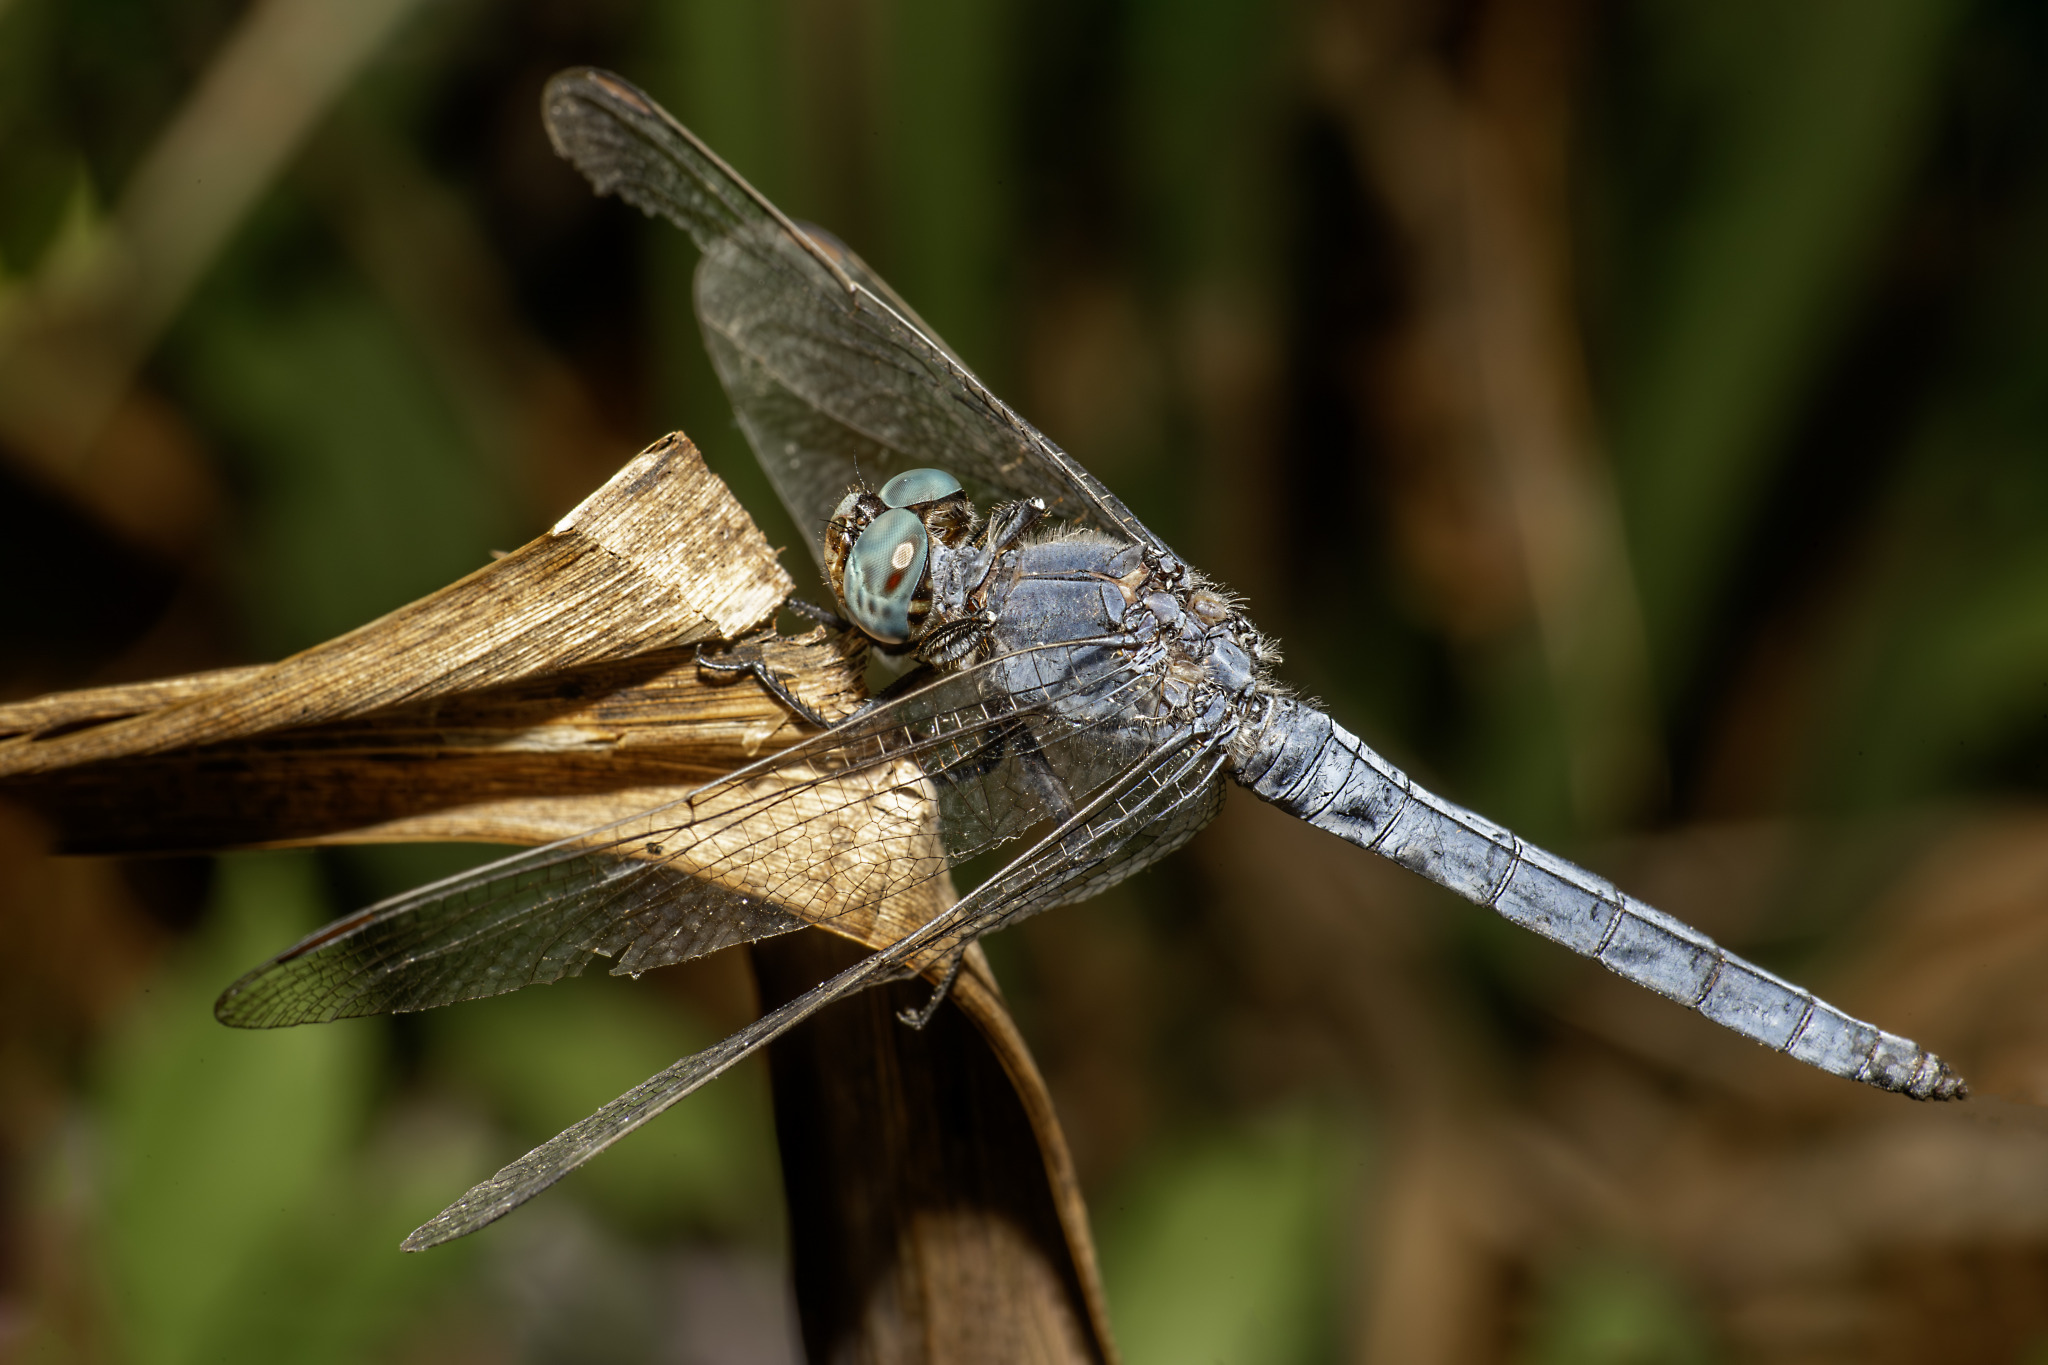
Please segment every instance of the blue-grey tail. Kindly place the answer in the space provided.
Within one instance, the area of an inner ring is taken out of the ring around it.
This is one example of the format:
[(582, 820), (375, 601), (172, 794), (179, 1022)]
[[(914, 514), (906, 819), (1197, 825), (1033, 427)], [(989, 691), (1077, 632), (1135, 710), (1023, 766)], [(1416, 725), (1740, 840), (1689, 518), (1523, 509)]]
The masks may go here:
[(1261, 798), (1339, 837), (1387, 858), (1745, 1036), (1830, 1073), (1923, 1100), (1964, 1099), (1968, 1085), (1938, 1057), (1909, 1040), (1855, 1019), (1800, 988), (1732, 954), (1695, 929), (1624, 893), (1604, 879), (1529, 844), (1488, 820), (1425, 791), (1325, 714), (1293, 699), (1275, 697), (1264, 730), (1237, 766), (1237, 780)]

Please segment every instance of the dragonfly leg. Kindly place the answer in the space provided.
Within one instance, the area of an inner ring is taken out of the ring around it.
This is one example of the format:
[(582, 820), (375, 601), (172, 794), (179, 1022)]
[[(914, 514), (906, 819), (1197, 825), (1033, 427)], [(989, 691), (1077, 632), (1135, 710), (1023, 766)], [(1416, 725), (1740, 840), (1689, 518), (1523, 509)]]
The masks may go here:
[(915, 1029), (921, 1030), (929, 1024), (949, 994), (963, 966), (965, 954), (964, 949), (954, 952), (947, 964), (944, 976), (934, 988), (930, 999), (922, 1006), (916, 1009), (905, 1009), (898, 1012), (899, 1021)]
[(721, 658), (707, 657), (699, 645), (696, 661), (699, 668), (714, 673), (751, 675), (774, 697), (805, 722), (820, 729), (829, 729), (832, 723), (794, 695), (760, 658)]
[(851, 623), (828, 608), (817, 605), (796, 597), (789, 597), (783, 603), (783, 608), (797, 615), (822, 625), (835, 632), (847, 632), (856, 629)]
[(1047, 514), (1046, 504), (1041, 498), (1032, 497), (997, 506), (992, 512), (984, 531), (983, 546), (992, 565), (999, 555), (1017, 542)]
[(977, 615), (944, 622), (930, 629), (916, 642), (915, 651), (918, 658), (928, 664), (945, 665), (966, 659), (980, 650), (992, 631), (994, 623), (985, 615)]

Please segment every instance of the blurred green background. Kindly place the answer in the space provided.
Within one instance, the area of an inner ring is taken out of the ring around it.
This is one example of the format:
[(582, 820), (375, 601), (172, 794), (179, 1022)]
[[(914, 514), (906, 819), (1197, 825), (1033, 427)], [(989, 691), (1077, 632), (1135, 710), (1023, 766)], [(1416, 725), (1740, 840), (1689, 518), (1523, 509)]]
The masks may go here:
[[(815, 598), (809, 562), (740, 439), (696, 339), (686, 241), (605, 200), (550, 155), (536, 112), (541, 82), (568, 64), (609, 65), (655, 93), (784, 208), (849, 240), (989, 381), (1249, 604), (1289, 651), (1284, 674), (1422, 779), (1953, 1059), (1989, 1099), (1940, 1115), (1802, 1072), (1244, 800), (1182, 858), (991, 945), (1082, 1162), (1129, 1362), (2048, 1360), (2048, 860), (2048, 9), (2018, 0), (1461, 0), (0, 0), (0, 697), (270, 659), (342, 632), (537, 534), (642, 445), (678, 426), (705, 448)], [(443, 1253), (401, 1258), (397, 1238), (484, 1172), (747, 1016), (750, 986), (735, 962), (560, 986), (432, 1015), (257, 1037), (213, 1025), (212, 994), (311, 924), (480, 856), (433, 848), (118, 863), (51, 859), (26, 815), (0, 812), (0, 1359), (69, 1362), (791, 1360), (772, 1127), (758, 1070), (727, 1078), (508, 1222)]]

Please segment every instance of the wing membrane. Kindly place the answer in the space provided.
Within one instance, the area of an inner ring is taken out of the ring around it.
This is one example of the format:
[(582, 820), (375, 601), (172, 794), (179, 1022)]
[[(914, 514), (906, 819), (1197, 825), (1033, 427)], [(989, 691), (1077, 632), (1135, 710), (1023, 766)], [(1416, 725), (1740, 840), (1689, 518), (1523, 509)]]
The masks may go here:
[(1055, 515), (1166, 549), (1101, 483), (992, 394), (904, 309), (864, 264), (835, 242), (814, 238), (793, 224), (648, 97), (617, 76), (583, 68), (554, 77), (543, 96), (543, 115), (556, 149), (579, 168), (601, 193), (611, 193), (684, 229), (704, 253), (697, 277), (697, 306), (714, 362), (760, 459), (800, 527), (816, 531), (861, 474), (877, 480), (906, 467), (946, 468), (981, 496), (1042, 497)]
[(580, 852), (557, 845), (517, 855), (468, 874), (406, 893), (331, 924), (234, 982), (215, 1005), (218, 1019), (236, 1027), (277, 1027), (383, 1013), (400, 1013), (484, 997), (580, 974), (595, 960), (611, 959), (619, 972), (678, 962), (730, 945), (787, 932), (803, 926), (797, 915), (758, 898), (751, 904), (662, 865), (608, 853)]
[(910, 934), (783, 1005), (703, 1052), (684, 1058), (480, 1183), (405, 1240), (405, 1250), (421, 1250), (475, 1231), (511, 1211), (781, 1034), (833, 1002), (894, 975), (915, 958), (957, 949), (981, 934), (1037, 909), (1092, 893), (1100, 876), (1122, 876), (1176, 846), (1213, 813), (1221, 796), (1225, 754), (1185, 732), (1104, 788), (990, 880)]
[(1012, 655), (919, 684), (819, 736), (700, 788), (679, 801), (388, 900), (328, 926), (233, 984), (215, 1007), (219, 1018), (236, 1026), (267, 1027), (428, 1008), (579, 974), (600, 959), (615, 973), (635, 973), (812, 923), (832, 924), (868, 941), (887, 940), (913, 929), (946, 901), (948, 869), (1012, 839), (1097, 790), (1150, 752), (1154, 740), (1115, 723), (1125, 701), (1140, 705), (1151, 675), (1103, 648), (1063, 646)]

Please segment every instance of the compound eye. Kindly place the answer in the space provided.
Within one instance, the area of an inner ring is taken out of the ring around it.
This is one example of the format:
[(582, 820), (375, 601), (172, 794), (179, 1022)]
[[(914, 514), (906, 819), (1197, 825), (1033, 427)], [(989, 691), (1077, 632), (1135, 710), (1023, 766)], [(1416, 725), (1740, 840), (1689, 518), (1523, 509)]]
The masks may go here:
[(896, 508), (883, 512), (862, 532), (848, 556), (843, 577), (842, 600), (850, 620), (873, 638), (885, 644), (904, 644), (911, 636), (911, 607), (924, 578), (930, 539), (921, 518), (908, 509)]
[(941, 470), (925, 468), (905, 471), (888, 480), (878, 494), (884, 504), (891, 508), (906, 508), (935, 501), (964, 492), (962, 486), (954, 476)]
[(844, 496), (823, 528), (821, 548), (826, 580), (834, 594), (843, 600), (845, 566), (855, 541), (875, 515), (886, 510), (878, 497), (857, 487)]

